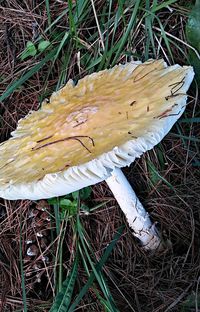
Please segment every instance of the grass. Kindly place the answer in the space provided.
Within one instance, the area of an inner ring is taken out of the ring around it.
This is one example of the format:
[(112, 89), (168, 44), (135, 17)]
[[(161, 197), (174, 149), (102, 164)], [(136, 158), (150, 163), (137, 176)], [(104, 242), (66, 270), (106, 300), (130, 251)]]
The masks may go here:
[[(134, 239), (129, 229), (121, 227), (125, 221), (106, 185), (102, 183), (93, 187), (92, 192), (88, 191), (47, 202), (43, 201), (36, 202), (22, 201), (11, 202), (0, 199), (0, 282), (1, 288), (0, 311), (142, 311), (189, 311), (199, 311), (199, 228), (200, 223), (199, 206), (200, 197), (199, 168), (199, 100), (198, 89), (194, 83), (190, 91), (189, 103), (184, 116), (160, 145), (125, 170), (127, 176), (165, 237), (172, 241), (173, 249), (158, 256), (146, 255)], [(26, 115), (29, 111), (38, 109), (42, 101), (65, 84), (70, 79), (78, 80), (86, 75), (133, 59), (143, 61), (149, 58), (164, 58), (168, 64), (178, 63), (183, 64), (188, 63), (188, 54), (191, 49), (198, 56), (199, 52), (187, 42), (185, 29), (188, 15), (191, 9), (187, 1), (129, 0), (115, 0), (42, 1), (36, 5), (23, 1), (13, 0), (0, 2), (0, 18), (2, 22), (0, 28), (0, 68), (0, 113), (1, 141), (8, 139), (11, 131), (15, 130), (18, 120)], [(43, 51), (22, 60), (21, 56), (26, 48), (26, 42), (31, 41), (36, 47), (43, 40), (49, 41), (50, 45)], [(27, 256), (27, 247), (34, 245), (36, 249), (36, 256)], [(31, 239), (32, 244), (26, 242)]]

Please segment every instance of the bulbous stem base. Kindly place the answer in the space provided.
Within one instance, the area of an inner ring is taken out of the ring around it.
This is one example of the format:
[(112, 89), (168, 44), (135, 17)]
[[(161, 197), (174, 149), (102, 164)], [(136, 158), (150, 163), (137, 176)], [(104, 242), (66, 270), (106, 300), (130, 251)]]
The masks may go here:
[(150, 219), (148, 212), (146, 211), (137, 197), (131, 186), (127, 180), (125, 176), (119, 168), (113, 170), (112, 174), (106, 181), (108, 185), (115, 197), (118, 203), (125, 215), (127, 219), (128, 223), (130, 227), (133, 231), (133, 235), (137, 237), (140, 241), (142, 245), (145, 249), (150, 251), (163, 249), (163, 244), (158, 232), (155, 226)]

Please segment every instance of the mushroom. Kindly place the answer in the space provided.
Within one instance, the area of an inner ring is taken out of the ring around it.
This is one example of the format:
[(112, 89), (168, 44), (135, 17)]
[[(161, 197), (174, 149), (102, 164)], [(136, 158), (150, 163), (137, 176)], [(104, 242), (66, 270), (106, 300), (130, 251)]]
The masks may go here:
[(188, 66), (173, 65), (168, 67), (163, 60), (150, 60), (142, 64), (138, 62), (131, 62), (92, 74), (80, 79), (76, 86), (71, 79), (62, 89), (52, 94), (49, 103), (43, 102), (40, 110), (31, 112), (24, 118), (19, 121), (17, 129), (12, 133), (12, 137), (0, 145), (0, 197), (11, 200), (22, 199), (36, 200), (64, 195), (104, 180), (106, 181), (123, 211), (134, 234), (141, 242), (146, 250), (155, 250), (162, 244), (160, 236), (152, 223), (148, 214), (136, 196), (132, 188), (120, 169), (131, 164), (137, 158), (160, 142), (184, 111), (186, 104), (187, 97), (186, 93), (194, 76), (193, 69)]

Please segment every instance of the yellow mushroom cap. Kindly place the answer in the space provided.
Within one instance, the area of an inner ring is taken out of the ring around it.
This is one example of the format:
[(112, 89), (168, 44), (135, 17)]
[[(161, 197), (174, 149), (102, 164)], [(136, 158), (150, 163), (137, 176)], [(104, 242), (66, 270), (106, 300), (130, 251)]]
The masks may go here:
[(150, 60), (144, 63), (133, 62), (89, 75), (80, 80), (75, 87), (71, 80), (61, 89), (52, 95), (49, 103), (43, 103), (40, 110), (31, 112), (24, 118), (19, 121), (17, 129), (12, 133), (12, 137), (0, 145), (0, 197), (11, 199), (39, 199), (63, 195), (101, 181), (107, 178), (115, 167), (123, 167), (132, 163), (136, 157), (140, 157), (145, 152), (160, 142), (183, 112), (185, 108), (187, 97), (186, 93), (194, 76), (193, 69), (188, 66), (182, 66), (176, 65), (168, 67), (163, 60)]

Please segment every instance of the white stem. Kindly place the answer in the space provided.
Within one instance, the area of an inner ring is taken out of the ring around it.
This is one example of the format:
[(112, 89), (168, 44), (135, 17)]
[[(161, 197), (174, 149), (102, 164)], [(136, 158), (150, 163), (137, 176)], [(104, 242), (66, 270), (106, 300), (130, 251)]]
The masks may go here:
[(137, 197), (131, 186), (127, 180), (125, 176), (119, 168), (113, 170), (112, 174), (106, 181), (108, 185), (115, 197), (119, 205), (124, 213), (126, 217), (130, 227), (134, 230), (134, 234), (141, 242), (144, 248), (148, 250), (154, 250), (161, 247), (162, 243), (158, 233), (156, 230), (155, 225), (151, 221), (148, 214)]

